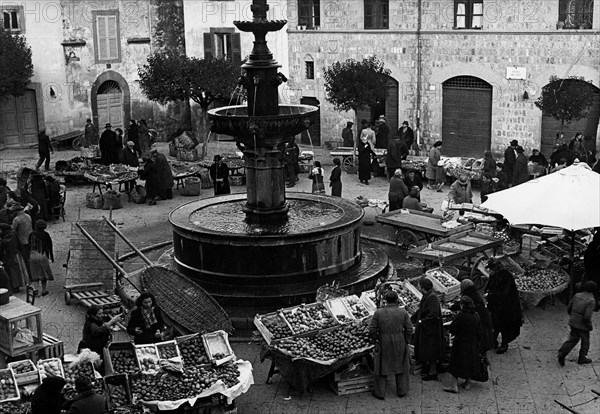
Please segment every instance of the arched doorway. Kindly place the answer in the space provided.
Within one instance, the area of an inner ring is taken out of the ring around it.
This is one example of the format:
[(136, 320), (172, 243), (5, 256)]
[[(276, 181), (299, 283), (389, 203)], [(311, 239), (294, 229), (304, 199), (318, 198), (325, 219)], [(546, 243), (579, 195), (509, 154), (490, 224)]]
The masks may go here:
[(101, 74), (96, 80), (92, 86), (91, 91), (91, 99), (94, 122), (99, 128), (102, 131), (106, 123), (111, 123), (113, 130), (117, 128), (125, 129), (129, 123), (131, 113), (130, 92), (129, 87), (126, 81), (121, 75), (114, 71), (108, 71)]
[(363, 118), (373, 123), (380, 115), (385, 114), (386, 122), (390, 128), (391, 137), (396, 135), (399, 127), (399, 108), (398, 104), (399, 98), (399, 84), (397, 80), (391, 77), (387, 77), (390, 84), (390, 87), (388, 97), (384, 100), (379, 101), (369, 109), (365, 110), (359, 110), (357, 114), (358, 121), (359, 123), (358, 128), (360, 128), (360, 122)]
[(315, 106), (319, 109), (313, 117), (313, 121), (310, 126), (308, 130), (301, 133), (301, 144), (307, 145), (320, 146), (321, 144), (321, 138), (320, 115), (320, 102), (317, 98), (313, 97), (301, 97), (300, 103), (304, 105), (310, 105)]
[[(584, 81), (572, 79), (570, 82), (584, 82), (592, 90), (595, 95), (592, 105), (589, 109), (587, 118), (572, 122), (563, 128), (564, 140), (569, 141), (574, 137), (577, 132), (581, 132), (584, 136), (584, 143), (591, 152), (596, 146), (596, 135), (600, 118), (600, 89)], [(542, 114), (541, 141), (541, 152), (547, 156), (552, 153), (555, 142), (556, 135), (560, 130), (560, 122), (547, 114)]]
[(484, 151), (491, 149), (492, 101), (492, 86), (482, 79), (471, 76), (458, 76), (448, 79), (443, 83), (442, 128), (443, 154), (450, 156), (473, 157), (479, 158), (483, 157)]

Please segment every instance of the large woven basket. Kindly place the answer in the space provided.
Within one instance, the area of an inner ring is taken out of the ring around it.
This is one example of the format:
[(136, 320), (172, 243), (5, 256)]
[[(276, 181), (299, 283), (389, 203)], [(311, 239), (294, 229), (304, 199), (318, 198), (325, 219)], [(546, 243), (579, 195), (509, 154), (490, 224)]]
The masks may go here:
[(200, 286), (181, 274), (162, 266), (152, 265), (143, 270), (141, 277), (143, 288), (155, 296), (158, 305), (174, 322), (179, 324), (192, 333), (204, 333), (222, 330), (231, 333), (233, 329), (230, 318), (217, 301)]

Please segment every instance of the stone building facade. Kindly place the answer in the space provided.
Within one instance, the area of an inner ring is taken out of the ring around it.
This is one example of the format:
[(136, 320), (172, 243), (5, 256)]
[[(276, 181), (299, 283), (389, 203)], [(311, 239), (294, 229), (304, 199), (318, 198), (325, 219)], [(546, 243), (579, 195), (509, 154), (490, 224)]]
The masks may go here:
[[(289, 0), (287, 8), (290, 76), (289, 95), (295, 103), (310, 98), (318, 102), (321, 108), (320, 125), (322, 142), (338, 140), (346, 120), (355, 115), (336, 112), (326, 99), (323, 83), (323, 69), (335, 62), (375, 55), (391, 70), (392, 89), (389, 97), (370, 113), (366, 111), (359, 113), (359, 118), (373, 118), (385, 113), (393, 131), (406, 119), (414, 129), (418, 127), (422, 149), (426, 149), (437, 140), (443, 140), (445, 154), (480, 157), (485, 149), (500, 155), (510, 140), (515, 139), (529, 151), (540, 147), (547, 153), (551, 150), (558, 123), (541, 112), (533, 103), (552, 74), (559, 77), (578, 76), (592, 82), (594, 91), (599, 92), (600, 42), (596, 33), (600, 27), (600, 1), (576, 0), (489, 1), (485, 0), (335, 0)], [(588, 118), (570, 125), (565, 132), (566, 138), (581, 129), (590, 141), (597, 138), (600, 98), (596, 98)]]
[(25, 36), (32, 50), (34, 74), (30, 91), (22, 98), (16, 98), (14, 104), (4, 104), (0, 110), (1, 117), (6, 125), (6, 118), (14, 119), (17, 126), (25, 130), (8, 135), (5, 127), (0, 124), (0, 147), (22, 147), (37, 143), (36, 133), (44, 128), (51, 137), (82, 129), (88, 117), (102, 130), (108, 121), (116, 128), (126, 129), (130, 119), (146, 119), (150, 127), (164, 129), (167, 124), (180, 121), (175, 119), (181, 110), (159, 106), (147, 100), (137, 84), (139, 66), (145, 63), (148, 55), (159, 48), (168, 47), (178, 48), (185, 54), (183, 30), (183, 10), (181, 3), (164, 0), (68, 0), (54, 1), (42, 0), (37, 2), (17, 1), (3, 8), (16, 8), (23, 30), (18, 33)]

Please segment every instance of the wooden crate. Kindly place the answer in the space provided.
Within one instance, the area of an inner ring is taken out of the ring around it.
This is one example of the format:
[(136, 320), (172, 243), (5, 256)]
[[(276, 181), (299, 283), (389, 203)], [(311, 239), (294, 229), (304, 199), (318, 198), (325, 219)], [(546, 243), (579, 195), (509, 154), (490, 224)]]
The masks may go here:
[(43, 332), (43, 348), (39, 350), (38, 354), (40, 359), (48, 359), (55, 358), (62, 359), (64, 356), (64, 345), (62, 341), (47, 334)]
[[(12, 370), (17, 384), (21, 386), (34, 383), (39, 383), (39, 375), (38, 370), (35, 364), (31, 360), (27, 359), (25, 360), (8, 363), (8, 368)], [(25, 364), (29, 365), (32, 370), (28, 372), (22, 373), (16, 373), (16, 367)]]
[(130, 354), (136, 366), (139, 367), (139, 363), (137, 360), (137, 356), (135, 350), (135, 346), (133, 342), (110, 342), (103, 350), (104, 361), (106, 374), (111, 375), (122, 374), (122, 372), (116, 372), (113, 365), (113, 357), (117, 352), (122, 352)]
[(337, 381), (334, 380), (329, 383), (333, 391), (339, 396), (354, 394), (373, 391), (374, 387), (374, 377), (372, 372), (368, 372), (361, 375), (345, 379), (341, 379)]
[[(211, 362), (218, 366), (231, 361), (234, 361), (236, 357), (229, 343), (227, 332), (220, 330), (202, 335), (202, 339), (205, 347), (206, 352)], [(218, 359), (214, 356), (218, 354), (223, 355), (223, 357)]]

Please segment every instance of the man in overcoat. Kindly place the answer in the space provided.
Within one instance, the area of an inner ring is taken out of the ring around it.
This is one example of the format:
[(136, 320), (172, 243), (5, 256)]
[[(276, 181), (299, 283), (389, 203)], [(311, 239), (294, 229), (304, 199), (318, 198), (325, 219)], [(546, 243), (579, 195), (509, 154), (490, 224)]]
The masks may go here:
[(517, 156), (516, 151), (518, 144), (518, 140), (512, 140), (509, 147), (505, 150), (504, 155), (504, 169), (507, 175), (509, 187), (512, 186), (514, 173), (514, 168), (516, 161)]
[(387, 377), (390, 373), (395, 375), (397, 396), (402, 397), (409, 392), (409, 351), (408, 344), (413, 331), (413, 326), (409, 316), (405, 309), (398, 306), (398, 294), (391, 289), (385, 296), (386, 306), (376, 310), (369, 327), (369, 335), (376, 340), (374, 359), (374, 368), (375, 380), (373, 396), (381, 400), (385, 399)]
[(428, 278), (424, 277), (419, 280), (419, 289), (423, 295), (417, 312), (413, 315), (412, 319), (416, 326), (414, 341), (415, 351), (415, 359), (423, 365), (422, 372), (422, 381), (438, 380), (436, 363), (444, 358), (445, 348), (441, 307), (438, 299), (433, 290), (433, 283)]

